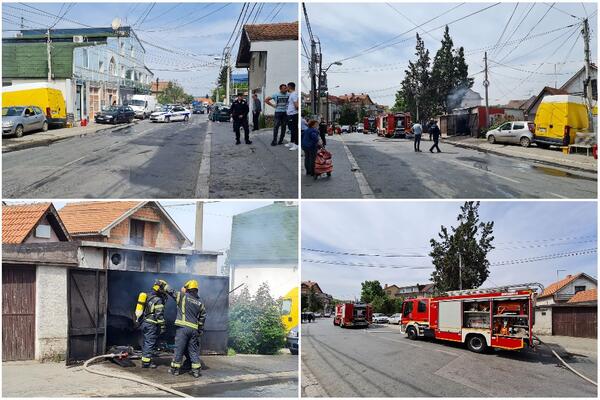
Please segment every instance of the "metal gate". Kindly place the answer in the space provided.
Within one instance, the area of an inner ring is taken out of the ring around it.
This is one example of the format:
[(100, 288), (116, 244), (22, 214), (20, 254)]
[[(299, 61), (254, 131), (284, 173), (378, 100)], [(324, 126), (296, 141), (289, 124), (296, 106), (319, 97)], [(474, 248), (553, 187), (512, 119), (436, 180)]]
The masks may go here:
[(67, 293), (68, 297), (68, 332), (67, 355), (67, 364), (83, 361), (100, 354), (104, 353), (105, 345), (106, 309), (106, 271), (96, 270), (70, 269), (69, 273)]
[[(201, 350), (203, 354), (227, 354), (228, 330), (229, 279), (225, 277), (213, 276), (204, 276), (181, 273), (160, 273), (125, 271), (116, 271), (110, 270), (108, 274), (108, 311), (107, 346), (118, 345), (133, 345), (138, 348), (141, 343), (140, 330), (133, 327), (134, 312), (139, 292), (149, 292), (155, 279), (165, 279), (173, 289), (179, 290), (188, 279), (196, 279), (199, 283), (199, 296), (206, 308), (207, 316), (204, 333), (201, 339)], [(167, 332), (160, 338), (170, 345), (174, 344), (176, 309), (175, 302), (169, 297), (165, 309), (165, 319), (167, 323)]]
[(22, 265), (2, 265), (2, 361), (31, 360), (35, 358), (35, 301), (36, 271), (34, 266)]
[(552, 334), (555, 335), (576, 337), (597, 338), (597, 307), (593, 306), (580, 306), (578, 307), (553, 307), (552, 312)]

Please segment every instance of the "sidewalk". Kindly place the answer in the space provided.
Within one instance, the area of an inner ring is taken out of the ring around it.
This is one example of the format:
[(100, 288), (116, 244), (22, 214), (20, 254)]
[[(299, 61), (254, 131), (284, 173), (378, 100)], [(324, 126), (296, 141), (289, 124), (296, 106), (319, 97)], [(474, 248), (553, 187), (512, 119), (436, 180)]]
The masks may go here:
[(559, 150), (538, 148), (534, 145), (527, 148), (518, 145), (508, 144), (490, 144), (484, 139), (479, 139), (466, 136), (453, 136), (444, 138), (444, 142), (459, 147), (477, 150), (494, 154), (524, 159), (528, 161), (535, 161), (555, 166), (581, 170), (588, 172), (597, 172), (597, 161), (592, 156), (588, 156), (581, 154), (564, 154)]
[[(169, 394), (145, 385), (122, 379), (101, 376), (87, 372), (80, 366), (66, 367), (64, 363), (40, 363), (36, 361), (27, 361), (23, 362), (2, 362), (2, 397), (110, 397), (115, 396), (138, 397), (169, 397)], [(285, 353), (280, 355), (270, 356), (240, 355), (232, 356), (205, 356), (201, 358), (208, 368), (203, 369), (201, 378), (197, 379), (186, 373), (179, 376), (172, 376), (167, 371), (171, 359), (171, 355), (165, 355), (156, 360), (159, 366), (156, 370), (141, 369), (138, 360), (135, 367), (125, 368), (109, 362), (102, 362), (88, 367), (93, 370), (124, 376), (133, 376), (174, 388), (179, 390), (192, 387), (197, 388), (224, 384), (235, 385), (245, 383), (267, 384), (274, 381), (289, 381), (298, 379), (297, 363), (298, 357)]]
[(25, 135), (20, 138), (11, 137), (2, 139), (2, 153), (20, 150), (33, 147), (46, 146), (54, 142), (77, 136), (83, 136), (96, 133), (100, 133), (106, 131), (118, 131), (132, 126), (137, 123), (115, 125), (97, 124), (91, 121), (86, 127), (77, 127), (57, 129), (52, 129), (45, 132), (36, 132)]
[(572, 354), (580, 354), (597, 358), (597, 339), (561, 336), (552, 336), (538, 335), (538, 338), (544, 343), (548, 345), (558, 353), (561, 354), (561, 350), (565, 351)]

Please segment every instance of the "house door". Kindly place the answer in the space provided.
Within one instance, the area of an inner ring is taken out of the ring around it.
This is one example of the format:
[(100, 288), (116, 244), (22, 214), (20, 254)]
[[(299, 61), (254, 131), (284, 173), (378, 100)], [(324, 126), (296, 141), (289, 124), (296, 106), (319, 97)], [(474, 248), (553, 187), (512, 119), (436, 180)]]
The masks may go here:
[(76, 85), (75, 106), (75, 110), (74, 117), (76, 121), (78, 121), (82, 119), (82, 86), (80, 85)]
[(68, 286), (68, 320), (67, 364), (80, 362), (104, 353), (106, 324), (106, 271), (73, 269), (69, 271)]
[(554, 307), (552, 310), (552, 335), (578, 337), (597, 338), (597, 307)]
[(2, 361), (31, 360), (35, 358), (35, 297), (36, 271), (34, 266), (28, 266), (24, 265), (12, 266), (3, 265), (2, 270)]

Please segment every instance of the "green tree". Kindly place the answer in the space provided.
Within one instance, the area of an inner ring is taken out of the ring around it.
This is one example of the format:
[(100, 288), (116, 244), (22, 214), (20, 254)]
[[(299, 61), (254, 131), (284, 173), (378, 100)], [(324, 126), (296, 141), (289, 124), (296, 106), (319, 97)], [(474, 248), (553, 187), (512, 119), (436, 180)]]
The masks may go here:
[(167, 86), (163, 92), (159, 94), (158, 99), (159, 103), (163, 104), (178, 103), (187, 103), (191, 96), (193, 101), (193, 96), (186, 94), (183, 88), (177, 84), (173, 82), (169, 82)]
[(398, 108), (401, 107), (406, 111), (410, 111), (416, 121), (422, 121), (428, 119), (432, 116), (430, 92), (431, 88), (430, 57), (429, 52), (425, 47), (423, 39), (416, 33), (415, 61), (409, 61), (408, 69), (405, 72), (405, 76), (401, 84), (401, 88), (397, 94), (396, 102), (394, 106)]
[(357, 123), (358, 117), (356, 111), (348, 104), (344, 104), (341, 109), (340, 112), (339, 120), (339, 124), (344, 125), (353, 125)]
[(385, 302), (385, 297), (381, 296), (375, 296), (370, 303), (373, 309), (373, 312), (378, 313), (386, 313), (384, 312)]
[(220, 71), (218, 78), (218, 80), (219, 86), (224, 88), (226, 86), (227, 82), (227, 67), (225, 66), (223, 66)]
[[(492, 245), (494, 221), (484, 222), (479, 219), (479, 208), (480, 202), (470, 202), (464, 203), (457, 218), (458, 226), (449, 228), (451, 232), (443, 225), (439, 234), (439, 240), (431, 239), (430, 242), (432, 249), (429, 254), (432, 258), (435, 269), (430, 278), (440, 292), (460, 289), (462, 280), (462, 289), (479, 288), (489, 275), (489, 262), (487, 258), (488, 253), (495, 247)], [(462, 266), (459, 274), (459, 253)]]
[(376, 297), (384, 297), (386, 296), (380, 283), (377, 279), (373, 281), (368, 281), (362, 282), (361, 287), (361, 301), (365, 303), (372, 303)]
[(308, 296), (308, 309), (313, 312), (316, 312), (322, 310), (323, 306), (323, 304), (321, 300), (318, 296), (314, 287), (313, 285), (310, 289), (310, 292)]
[(395, 98), (395, 102), (391, 109), (392, 112), (402, 112), (407, 110), (408, 109), (408, 105), (405, 98), (406, 95), (402, 89), (396, 93)]

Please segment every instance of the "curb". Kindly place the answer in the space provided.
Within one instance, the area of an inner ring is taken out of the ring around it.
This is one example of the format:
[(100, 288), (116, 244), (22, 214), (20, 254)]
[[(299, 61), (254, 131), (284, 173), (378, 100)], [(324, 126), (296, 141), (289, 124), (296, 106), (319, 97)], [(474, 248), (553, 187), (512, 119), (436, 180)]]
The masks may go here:
[(227, 377), (203, 379), (200, 381), (194, 381), (171, 384), (168, 387), (177, 388), (184, 388), (192, 386), (199, 387), (215, 384), (243, 382), (257, 382), (275, 380), (298, 379), (298, 371), (284, 371), (286, 372), (281, 372), (257, 374), (244, 374)]
[(68, 134), (64, 136), (57, 136), (46, 138), (41, 138), (38, 140), (27, 142), (11, 144), (2, 147), (2, 153), (7, 153), (31, 148), (47, 146), (55, 142), (56, 142), (74, 137), (80, 137), (102, 133), (109, 131), (112, 132), (117, 132), (128, 128), (137, 124), (138, 121), (114, 127), (106, 127), (100, 128), (94, 131)]
[(308, 368), (305, 363), (301, 361), (302, 367), (302, 378), (301, 397), (329, 397), (320, 384), (316, 378)]
[(501, 156), (521, 159), (527, 161), (563, 168), (579, 171), (593, 173), (597, 173), (597, 170), (584, 167), (577, 166), (567, 165), (557, 162), (528, 158), (524, 156), (515, 155), (511, 155), (495, 150), (483, 149), (475, 145), (466, 144), (460, 143), (455, 142), (451, 140), (446, 140), (443, 142), (461, 148), (472, 149), (483, 152)]

